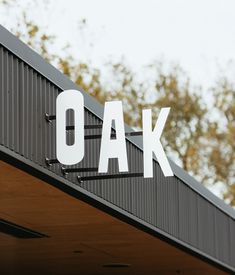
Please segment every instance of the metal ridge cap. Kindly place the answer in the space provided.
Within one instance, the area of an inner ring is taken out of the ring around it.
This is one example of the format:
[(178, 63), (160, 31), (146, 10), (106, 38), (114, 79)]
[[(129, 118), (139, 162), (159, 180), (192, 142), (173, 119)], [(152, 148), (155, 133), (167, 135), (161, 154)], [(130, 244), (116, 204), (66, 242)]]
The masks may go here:
[[(58, 87), (63, 90), (68, 89), (78, 89), (82, 92), (84, 96), (85, 108), (102, 120), (103, 116), (103, 107), (100, 103), (78, 86), (71, 80), (52, 65), (47, 62), (37, 53), (10, 32), (0, 24), (0, 44), (1, 44), (15, 55), (26, 63)], [(187, 185), (202, 196), (209, 201), (218, 208), (224, 212), (235, 220), (235, 212), (233, 208), (216, 196), (210, 191), (171, 160), (169, 159), (172, 168), (175, 176), (181, 180)], [(129, 141), (142, 151), (143, 151), (142, 143), (140, 137), (126, 137)], [(125, 131), (134, 131), (131, 127), (125, 124)], [(153, 159), (157, 162), (155, 155)]]

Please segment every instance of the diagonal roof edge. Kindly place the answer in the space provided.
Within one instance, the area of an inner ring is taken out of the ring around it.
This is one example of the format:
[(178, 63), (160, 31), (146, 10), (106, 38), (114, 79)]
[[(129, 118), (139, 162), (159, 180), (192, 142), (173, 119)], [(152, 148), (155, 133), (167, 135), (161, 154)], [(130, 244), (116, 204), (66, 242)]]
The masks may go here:
[[(53, 66), (45, 61), (41, 56), (34, 51), (28, 46), (16, 37), (0, 24), (0, 44), (1, 44), (15, 55), (57, 86), (63, 90), (68, 89), (78, 89), (84, 94), (84, 99), (85, 107), (96, 116), (102, 120), (103, 114), (103, 106), (91, 96), (80, 88), (66, 76)], [(216, 207), (222, 211), (235, 220), (235, 212), (233, 208), (216, 196), (194, 178), (181, 168), (172, 161), (170, 159), (169, 161), (175, 176), (181, 180), (192, 189), (209, 201)], [(133, 144), (141, 150), (143, 150), (141, 138), (139, 137), (128, 137), (127, 139)], [(126, 131), (130, 131), (133, 129), (127, 125), (125, 125)]]

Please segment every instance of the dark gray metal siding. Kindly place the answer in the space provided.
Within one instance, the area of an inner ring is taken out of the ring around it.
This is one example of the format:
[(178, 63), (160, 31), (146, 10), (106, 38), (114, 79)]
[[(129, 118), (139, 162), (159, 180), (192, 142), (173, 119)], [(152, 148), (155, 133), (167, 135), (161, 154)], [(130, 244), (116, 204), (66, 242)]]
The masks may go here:
[[(137, 178), (108, 180), (84, 182), (81, 187), (141, 219), (149, 224), (166, 232), (172, 236), (197, 249), (203, 253), (226, 264), (235, 269), (235, 220), (185, 183), (177, 177), (165, 178), (156, 161), (154, 167), (154, 179)], [(44, 117), (45, 113), (55, 114), (56, 95), (62, 90), (55, 85), (1, 45), (0, 50), (0, 106), (1, 110), (0, 125), (0, 144), (42, 167), (50, 170), (64, 178), (60, 164), (56, 164), (49, 167), (45, 164), (45, 157), (55, 158), (55, 120), (48, 124)], [(87, 140), (85, 146), (85, 158), (80, 164), (72, 167), (98, 167), (100, 140)], [(142, 157), (142, 151), (127, 140), (127, 149), (130, 172), (139, 172), (143, 170)], [(85, 110), (85, 124), (95, 124), (102, 123), (100, 119), (90, 111)], [(117, 173), (117, 161), (111, 160), (109, 166), (109, 173)], [(77, 173), (71, 173), (65, 177), (77, 185)], [(86, 130), (86, 134), (99, 133), (102, 130)], [(84, 173), (81, 175), (91, 175), (95, 173)]]

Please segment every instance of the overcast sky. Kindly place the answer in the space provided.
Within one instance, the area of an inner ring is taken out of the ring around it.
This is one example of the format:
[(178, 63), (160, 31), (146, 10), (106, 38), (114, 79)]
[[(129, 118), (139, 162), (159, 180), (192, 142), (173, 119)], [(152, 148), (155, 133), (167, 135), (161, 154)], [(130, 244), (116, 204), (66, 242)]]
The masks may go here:
[[(168, 61), (179, 62), (197, 84), (210, 85), (217, 72), (217, 62), (224, 68), (230, 59), (235, 60), (235, 0), (229, 0), (66, 0), (50, 0), (50, 4), (45, 8), (44, 1), (38, 1), (41, 8), (31, 9), (29, 13), (36, 22), (45, 27), (48, 32), (54, 34), (58, 37), (58, 48), (69, 42), (73, 47), (73, 54), (78, 58), (89, 59), (98, 66), (112, 57), (115, 61), (124, 56), (128, 63), (138, 70), (143, 66), (163, 56)], [(4, 16), (0, 20), (10, 27), (14, 22), (14, 12)], [(87, 29), (82, 35), (78, 31), (78, 22), (83, 18), (87, 19)], [(27, 7), (28, 0), (17, 0), (18, 5)], [(232, 78), (235, 73), (235, 66), (231, 65), (229, 70)]]

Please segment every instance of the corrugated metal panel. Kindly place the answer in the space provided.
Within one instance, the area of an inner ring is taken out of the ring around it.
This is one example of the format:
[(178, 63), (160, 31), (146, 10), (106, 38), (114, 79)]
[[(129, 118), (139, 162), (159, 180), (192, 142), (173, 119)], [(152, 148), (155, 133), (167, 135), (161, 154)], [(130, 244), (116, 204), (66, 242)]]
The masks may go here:
[[(214, 227), (215, 231), (214, 240), (215, 238), (216, 250), (216, 257), (227, 263), (230, 263), (230, 258), (231, 260), (230, 253), (230, 245), (232, 241), (231, 239), (230, 241), (230, 222), (229, 217), (225, 215), (219, 210), (218, 210), (216, 211), (215, 212), (215, 222), (216, 226)], [(234, 237), (235, 235), (233, 235), (233, 239)], [(232, 263), (235, 264), (235, 262)]]
[(179, 180), (179, 238), (190, 244), (191, 244), (197, 247), (198, 243), (198, 227), (194, 225), (198, 225), (198, 215), (197, 198), (197, 194), (194, 192), (187, 186), (183, 184)]
[(230, 254), (229, 265), (230, 263), (233, 267), (235, 264), (235, 223), (233, 219), (229, 218), (229, 242), (230, 250)]
[[(81, 187), (106, 200), (162, 230), (209, 255), (229, 264), (235, 268), (234, 251), (235, 222), (225, 214), (196, 192), (178, 178), (165, 178), (158, 164), (154, 162), (154, 179), (147, 179), (140, 178), (93, 181), (81, 183)], [(46, 168), (78, 185), (77, 173), (71, 173), (65, 177), (61, 172), (61, 164), (55, 164), (49, 167), (45, 163), (45, 157), (55, 158), (55, 121), (49, 123), (44, 119), (45, 113), (55, 114), (55, 102), (60, 89), (30, 67), (1, 46), (0, 51), (0, 85), (1, 89), (0, 93), (1, 107), (0, 143), (37, 164)], [(87, 140), (85, 146), (85, 158), (81, 163), (72, 167), (98, 167), (100, 140)], [(127, 148), (130, 172), (139, 172), (143, 170), (141, 150), (127, 140)], [(97, 124), (101, 123), (100, 119), (86, 109), (85, 118), (85, 124)], [(116, 160), (111, 160), (109, 166), (109, 173), (118, 173)], [(101, 133), (100, 129), (95, 130), (86, 130), (87, 134)], [(67, 123), (72, 125), (71, 115)], [(82, 175), (91, 175), (95, 173), (89, 172)], [(72, 133), (68, 139), (72, 139)]]
[(157, 187), (157, 224), (161, 229), (177, 237), (178, 237), (179, 233), (179, 203), (178, 180), (174, 178), (162, 178), (164, 177), (159, 167), (155, 167), (155, 174), (154, 178), (156, 179)]
[(215, 240), (215, 232), (214, 213), (214, 209), (212, 205), (204, 199), (202, 197), (198, 196), (197, 198), (198, 202), (198, 216), (198, 247), (203, 251), (204, 251), (210, 255), (213, 254), (214, 250)]

